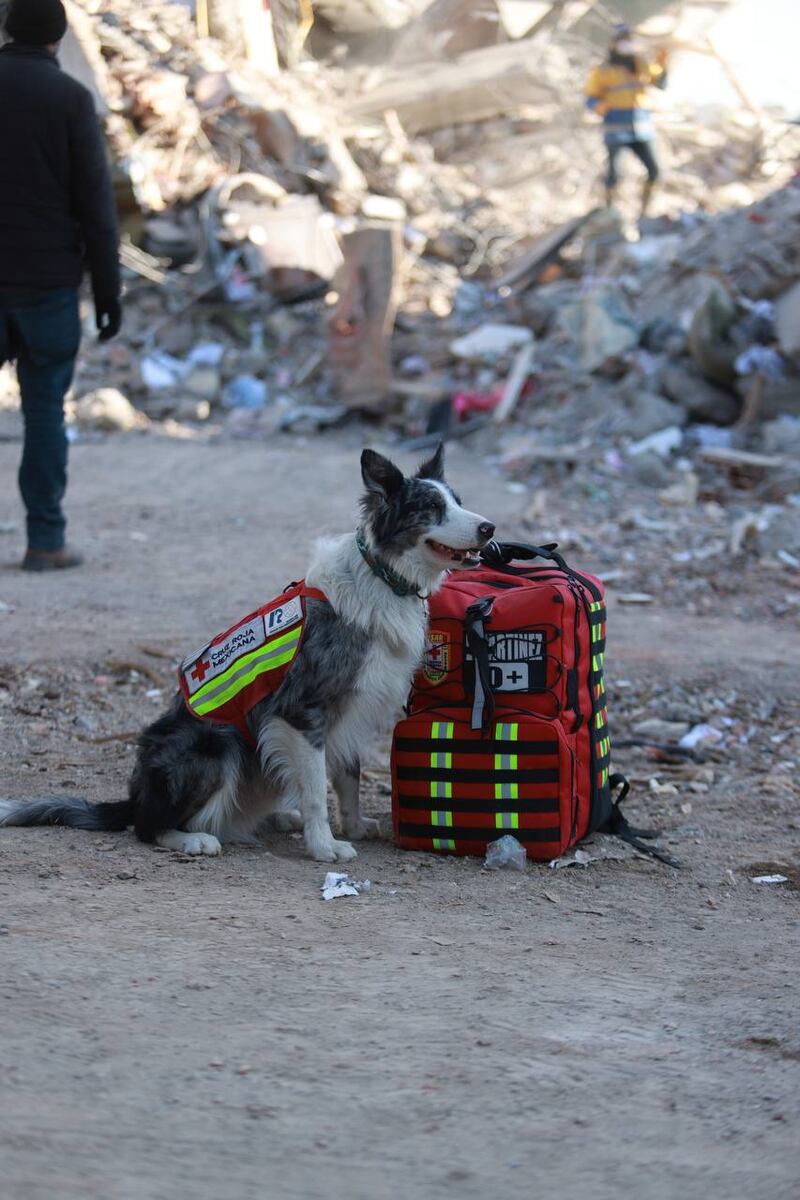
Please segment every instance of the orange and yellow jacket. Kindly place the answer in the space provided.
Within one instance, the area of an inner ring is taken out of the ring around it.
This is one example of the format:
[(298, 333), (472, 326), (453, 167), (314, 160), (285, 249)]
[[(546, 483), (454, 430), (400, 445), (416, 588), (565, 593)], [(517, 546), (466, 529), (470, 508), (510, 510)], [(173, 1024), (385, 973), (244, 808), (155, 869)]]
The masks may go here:
[(624, 66), (606, 62), (594, 68), (589, 75), (585, 91), (587, 106), (603, 117), (605, 141), (609, 143), (623, 143), (638, 140), (650, 140), (654, 135), (652, 120), (646, 104), (648, 88), (652, 86), (663, 88), (666, 84), (666, 65), (664, 61), (657, 60), (651, 63), (641, 62), (633, 72)]

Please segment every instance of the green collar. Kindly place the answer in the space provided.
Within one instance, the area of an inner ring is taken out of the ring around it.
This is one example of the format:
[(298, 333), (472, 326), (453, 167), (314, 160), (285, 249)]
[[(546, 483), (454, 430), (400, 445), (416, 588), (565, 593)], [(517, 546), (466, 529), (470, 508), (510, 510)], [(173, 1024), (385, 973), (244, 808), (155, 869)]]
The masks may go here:
[(368, 546), (362, 529), (358, 528), (355, 535), (356, 544), (364, 560), (374, 574), (390, 587), (393, 593), (401, 597), (416, 596), (421, 599), (425, 598), (414, 584), (409, 582), (396, 572), (386, 563), (372, 553)]

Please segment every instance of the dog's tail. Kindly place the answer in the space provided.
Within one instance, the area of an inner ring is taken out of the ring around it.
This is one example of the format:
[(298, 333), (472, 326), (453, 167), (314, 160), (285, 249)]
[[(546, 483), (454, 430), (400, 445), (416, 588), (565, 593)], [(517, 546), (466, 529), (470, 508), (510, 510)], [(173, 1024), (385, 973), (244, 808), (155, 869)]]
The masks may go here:
[(60, 825), (77, 829), (97, 831), (121, 831), (134, 821), (135, 803), (130, 800), (116, 802), (93, 804), (75, 797), (37, 799), (29, 801), (0, 799), (0, 826), (29, 826)]

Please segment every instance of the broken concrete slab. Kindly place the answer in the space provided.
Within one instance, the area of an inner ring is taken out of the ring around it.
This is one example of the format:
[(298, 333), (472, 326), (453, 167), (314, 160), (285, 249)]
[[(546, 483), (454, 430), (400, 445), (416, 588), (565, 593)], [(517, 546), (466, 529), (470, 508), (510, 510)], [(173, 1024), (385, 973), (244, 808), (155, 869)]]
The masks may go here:
[(625, 354), (637, 345), (639, 338), (639, 330), (630, 312), (616, 291), (596, 289), (561, 309), (558, 315), (558, 323), (565, 332), (569, 333), (577, 346), (580, 365), (585, 371), (594, 371), (601, 367), (609, 360)]
[(694, 313), (688, 333), (689, 349), (697, 365), (705, 377), (716, 383), (726, 386), (734, 382), (736, 376), (735, 363), (739, 349), (730, 337), (730, 332), (740, 314), (740, 308), (728, 287), (717, 280), (714, 285), (710, 286), (705, 297)]
[(378, 84), (351, 104), (347, 113), (353, 120), (380, 119), (387, 110), (395, 112), (402, 128), (411, 135), (465, 122), (482, 121), (506, 112), (521, 104), (532, 104), (539, 100), (547, 100), (550, 94), (543, 76), (549, 72), (567, 74), (569, 69), (566, 57), (555, 45), (538, 46), (534, 56), (527, 42), (504, 44), (464, 54), (451, 63), (431, 65), (422, 72), (419, 65), (386, 73)]
[(408, 23), (398, 34), (392, 53), (393, 63), (417, 63), (434, 59), (452, 59), (461, 54), (507, 40), (496, 0), (434, 0), (418, 17)]
[(350, 408), (379, 411), (387, 407), (390, 390), (391, 368), (390, 341), (397, 305), (399, 290), (397, 274), (402, 250), (401, 233), (396, 226), (384, 223), (363, 226), (344, 236), (342, 242), (344, 261), (334, 280), (334, 288), (339, 298), (329, 317), (327, 331), (334, 381), (334, 393), (339, 401)]

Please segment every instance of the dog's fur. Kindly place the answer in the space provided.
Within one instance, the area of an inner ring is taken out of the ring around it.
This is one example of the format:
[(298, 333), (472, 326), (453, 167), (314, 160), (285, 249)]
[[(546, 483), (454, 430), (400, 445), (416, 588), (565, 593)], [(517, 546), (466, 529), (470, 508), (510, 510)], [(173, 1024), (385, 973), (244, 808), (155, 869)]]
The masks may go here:
[[(302, 646), (279, 690), (254, 707), (247, 720), (258, 747), (250, 747), (235, 729), (198, 720), (178, 694), (167, 711), (141, 734), (127, 801), (94, 805), (82, 800), (0, 801), (0, 825), (60, 824), (94, 830), (123, 829), (132, 823), (139, 839), (190, 854), (218, 854), (222, 841), (252, 839), (270, 816), (281, 829), (302, 829), (308, 854), (321, 861), (347, 861), (357, 854), (349, 840), (335, 840), (328, 819), (326, 777), (329, 773), (339, 804), (343, 836), (353, 840), (377, 834), (377, 822), (359, 815), (359, 752), (401, 709), (424, 650), (427, 611), (424, 597), (438, 589), (448, 570), (472, 565), (470, 553), (490, 540), (495, 526), (465, 508), (444, 480), (442, 446), (414, 477), (406, 478), (389, 460), (369, 449), (362, 453), (363, 533), (370, 553), (415, 587), (416, 594), (400, 595), (374, 573), (360, 553), (353, 533), (319, 541), (306, 575), (307, 585), (323, 590), (328, 603), (309, 599)], [(457, 552), (450, 560), (442, 551), (447, 547)]]

